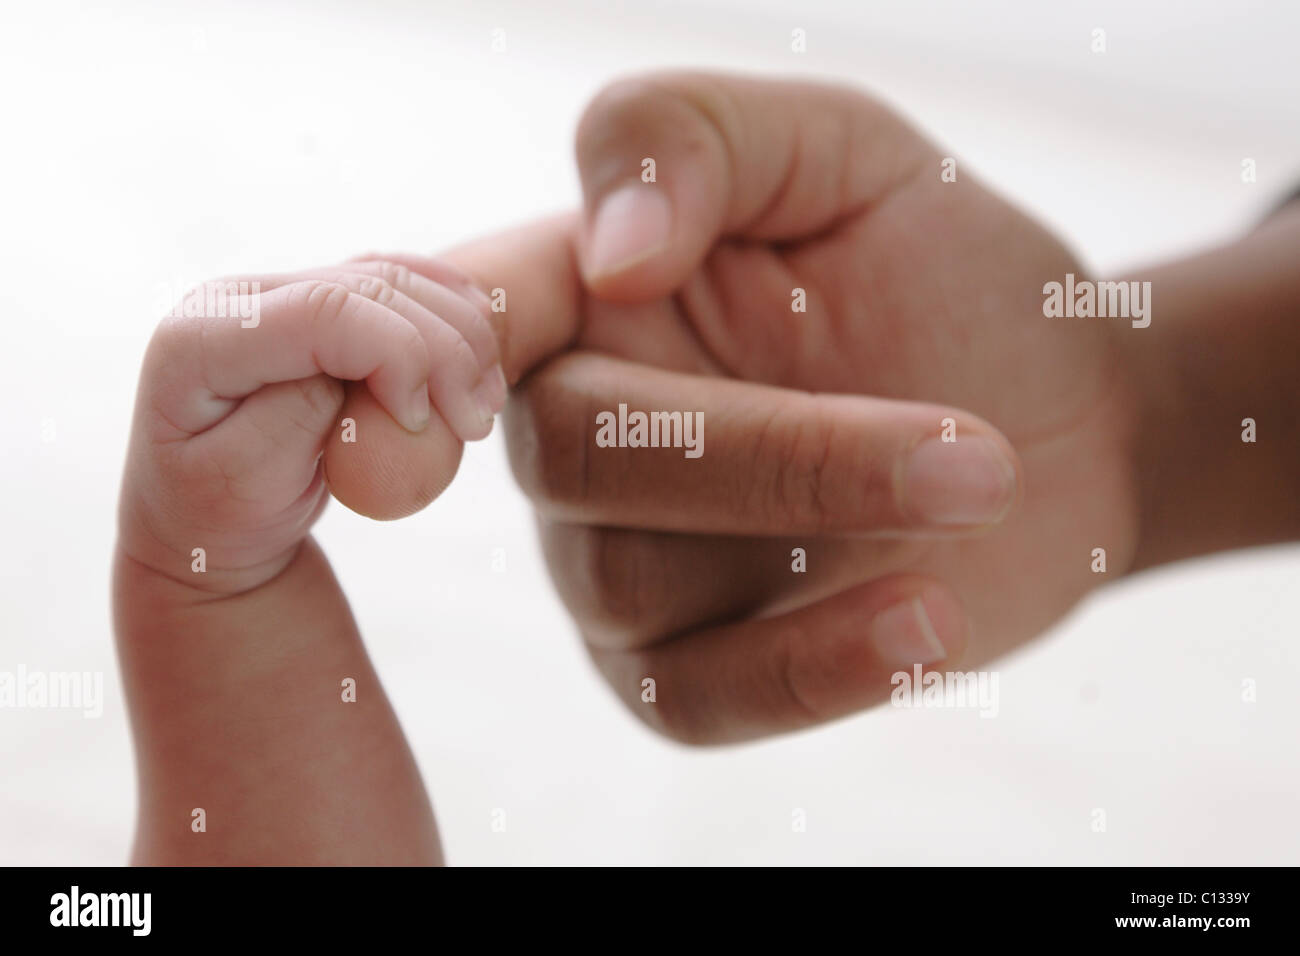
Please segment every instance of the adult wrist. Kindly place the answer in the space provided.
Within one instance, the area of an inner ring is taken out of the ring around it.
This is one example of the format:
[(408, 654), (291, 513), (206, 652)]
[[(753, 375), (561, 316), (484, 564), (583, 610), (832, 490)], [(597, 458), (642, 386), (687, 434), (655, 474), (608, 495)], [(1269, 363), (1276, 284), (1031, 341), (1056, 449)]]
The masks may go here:
[(1292, 204), (1234, 243), (1128, 277), (1152, 282), (1152, 324), (1146, 329), (1115, 329), (1125, 372), (1139, 398), (1133, 455), (1139, 484), (1140, 530), (1134, 570), (1221, 550), (1300, 538), (1300, 405), (1294, 357), (1300, 349), (1300, 278), (1295, 266), (1296, 251), (1300, 249), (1300, 204)]

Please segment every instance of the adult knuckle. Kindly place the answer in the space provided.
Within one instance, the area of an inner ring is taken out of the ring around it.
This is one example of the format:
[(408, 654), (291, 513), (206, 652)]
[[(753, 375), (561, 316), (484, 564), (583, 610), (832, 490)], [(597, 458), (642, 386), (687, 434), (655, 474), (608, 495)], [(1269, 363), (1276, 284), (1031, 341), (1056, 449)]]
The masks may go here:
[(587, 149), (601, 145), (610, 138), (610, 126), (617, 125), (622, 117), (635, 113), (637, 105), (648, 93), (651, 88), (644, 77), (618, 79), (602, 88), (589, 102), (579, 122), (575, 137), (579, 155), (583, 154)]
[(754, 466), (750, 474), (759, 476), (746, 505), (756, 510), (771, 522), (815, 532), (828, 531), (834, 518), (828, 495), (828, 466), (835, 443), (833, 426), (809, 417), (796, 418), (776, 411), (762, 425), (754, 450)]
[[(604, 88), (592, 99), (580, 120), (576, 135), (578, 161), (599, 180), (613, 180), (627, 176), (621, 158), (627, 148), (652, 148), (653, 144), (670, 142), (675, 152), (687, 157), (709, 152), (717, 147), (724, 131), (730, 126), (723, 97), (706, 77), (674, 72), (656, 72), (617, 80)], [(620, 157), (619, 166), (609, 168), (610, 156)]]
[(824, 719), (810, 688), (810, 673), (805, 654), (799, 649), (808, 646), (805, 639), (801, 639), (800, 635), (791, 633), (778, 643), (771, 657), (770, 670), (771, 683), (781, 701), (780, 713), (793, 715), (805, 724), (818, 724)]
[(586, 590), (592, 597), (592, 611), (607, 624), (621, 624), (638, 620), (647, 609), (644, 597), (651, 583), (648, 577), (653, 573), (647, 565), (644, 549), (630, 533), (592, 526), (584, 537), (579, 565)]

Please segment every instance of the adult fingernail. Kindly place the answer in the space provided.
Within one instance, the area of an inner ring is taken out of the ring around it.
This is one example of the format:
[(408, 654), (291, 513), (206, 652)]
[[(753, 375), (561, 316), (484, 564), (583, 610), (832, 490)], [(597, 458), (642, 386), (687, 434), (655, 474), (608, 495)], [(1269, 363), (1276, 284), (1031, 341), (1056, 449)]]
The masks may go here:
[(660, 186), (637, 182), (622, 186), (600, 200), (591, 223), (587, 246), (586, 269), (588, 278), (618, 274), (656, 254), (667, 245), (671, 231), (672, 211), (668, 200)]
[(938, 438), (927, 439), (914, 448), (903, 472), (901, 493), (905, 512), (932, 525), (977, 525), (999, 521), (1011, 507), (1016, 493), (1016, 475), (1014, 466), (998, 444), (982, 437), (966, 437), (947, 443)]
[(952, 600), (931, 589), (921, 594), (904, 600), (877, 614), (870, 627), (870, 640), (883, 661), (895, 665), (929, 664), (954, 656), (962, 639), (961, 612)]

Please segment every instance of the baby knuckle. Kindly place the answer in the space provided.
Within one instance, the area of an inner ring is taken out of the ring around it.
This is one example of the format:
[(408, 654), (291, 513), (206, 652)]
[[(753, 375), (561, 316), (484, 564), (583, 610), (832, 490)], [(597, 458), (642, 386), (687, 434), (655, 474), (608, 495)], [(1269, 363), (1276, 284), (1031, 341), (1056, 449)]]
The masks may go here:
[(369, 276), (362, 279), (358, 285), (357, 292), (363, 297), (384, 306), (390, 306), (396, 298), (397, 292), (393, 285), (384, 278)]
[(302, 284), (294, 293), (301, 298), (311, 318), (318, 322), (331, 322), (337, 320), (342, 314), (352, 293), (345, 284), (326, 280), (313, 280)]
[(411, 288), (411, 273), (409, 268), (404, 265), (388, 260), (381, 260), (376, 263), (380, 278), (395, 289), (404, 293)]

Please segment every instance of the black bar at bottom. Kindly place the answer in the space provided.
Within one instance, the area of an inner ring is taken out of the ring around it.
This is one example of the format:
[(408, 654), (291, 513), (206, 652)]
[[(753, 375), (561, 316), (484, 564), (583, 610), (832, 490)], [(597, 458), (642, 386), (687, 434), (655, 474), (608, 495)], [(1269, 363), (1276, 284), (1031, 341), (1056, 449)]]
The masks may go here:
[(451, 943), (469, 932), (468, 942), (495, 942), (515, 931), (534, 942), (560, 937), (602, 945), (658, 948), (683, 941), (736, 943), (750, 937), (771, 945), (782, 928), (809, 943), (833, 930), (874, 949), (885, 938), (938, 941), (981, 937), (989, 943), (1122, 939), (1179, 946), (1200, 938), (1220, 944), (1296, 936), (1295, 869), (1089, 869), (1069, 868), (729, 870), (724, 874), (636, 869), (551, 871), (540, 881), (535, 870), (213, 869), (10, 868), (0, 871), (0, 937), (8, 944), (23, 940), (44, 944), (65, 937), (92, 944), (112, 938), (147, 945), (144, 940), (334, 943), (347, 939), (398, 940), (414, 932), (426, 944)]

